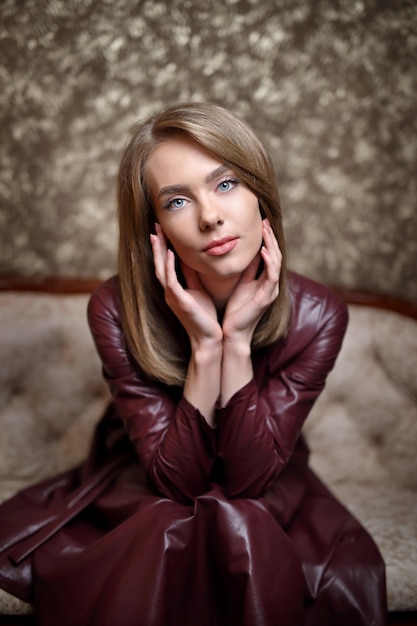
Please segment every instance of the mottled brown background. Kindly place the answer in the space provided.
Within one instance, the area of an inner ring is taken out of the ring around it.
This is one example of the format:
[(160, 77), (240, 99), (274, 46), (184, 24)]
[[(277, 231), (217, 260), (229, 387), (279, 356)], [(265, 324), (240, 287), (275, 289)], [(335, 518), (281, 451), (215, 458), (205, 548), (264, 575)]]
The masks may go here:
[(379, 291), (417, 300), (417, 217), (416, 198), (417, 124), (417, 3), (413, 0), (128, 0), (1, 0), (0, 99), (1, 114), (0, 167), (0, 273), (34, 275), (106, 276), (114, 272), (118, 228), (115, 220), (114, 179), (120, 155), (134, 122), (163, 104), (183, 99), (210, 100), (232, 109), (252, 124), (272, 152), (280, 180), (291, 267), (324, 282)]

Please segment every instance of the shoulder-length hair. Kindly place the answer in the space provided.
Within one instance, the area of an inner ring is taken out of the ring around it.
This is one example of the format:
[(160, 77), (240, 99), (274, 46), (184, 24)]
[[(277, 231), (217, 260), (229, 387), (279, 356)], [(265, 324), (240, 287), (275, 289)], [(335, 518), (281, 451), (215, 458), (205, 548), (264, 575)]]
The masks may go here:
[(145, 166), (152, 151), (173, 135), (184, 134), (233, 170), (241, 180), (258, 198), (261, 214), (269, 219), (283, 256), (278, 296), (260, 320), (253, 335), (252, 348), (256, 349), (277, 340), (286, 333), (290, 316), (290, 301), (287, 288), (286, 257), (281, 208), (273, 164), (263, 145), (249, 126), (230, 112), (216, 105), (205, 103), (191, 102), (172, 105), (151, 117), (137, 127), (120, 163), (117, 188), (119, 235), (118, 268), (123, 328), (128, 348), (139, 366), (146, 375), (169, 385), (184, 385), (190, 354), (190, 346), (187, 334), (179, 321), (166, 304), (162, 287), (156, 277), (150, 243), (150, 233), (154, 232), (155, 214), (147, 185)]

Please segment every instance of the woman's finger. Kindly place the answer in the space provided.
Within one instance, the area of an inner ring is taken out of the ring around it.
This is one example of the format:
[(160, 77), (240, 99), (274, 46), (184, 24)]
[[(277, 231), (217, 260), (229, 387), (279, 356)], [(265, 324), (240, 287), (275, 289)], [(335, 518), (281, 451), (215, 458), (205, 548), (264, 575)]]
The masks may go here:
[(279, 294), (279, 280), (281, 265), (279, 262), (277, 265), (276, 261), (272, 260), (270, 253), (264, 246), (261, 250), (261, 254), (264, 262), (264, 269), (263, 274), (260, 278), (260, 282), (265, 293), (269, 294), (269, 298), (272, 300)]
[(261, 250), (261, 254), (264, 261), (266, 271), (266, 275), (269, 280), (273, 282), (278, 282), (282, 263), (282, 255), (276, 238), (273, 232), (268, 220), (264, 220), (263, 227), (263, 232), (264, 244)]
[(275, 235), (269, 222), (266, 218), (263, 222), (263, 234), (264, 244), (273, 257), (275, 256), (280, 263), (282, 256), (277, 239)]
[(152, 251), (156, 276), (160, 283), (165, 289), (166, 283), (166, 277), (165, 262), (164, 255), (161, 248), (161, 243), (159, 238), (156, 234), (151, 234), (150, 237)]
[(167, 240), (163, 231), (159, 223), (155, 221), (155, 231), (158, 238), (161, 244), (161, 248), (166, 252), (168, 248), (167, 244)]
[(172, 250), (168, 249), (166, 253), (165, 269), (166, 281), (166, 286), (178, 295), (179, 293), (184, 291), (182, 287), (179, 282), (176, 270), (175, 263), (175, 255)]

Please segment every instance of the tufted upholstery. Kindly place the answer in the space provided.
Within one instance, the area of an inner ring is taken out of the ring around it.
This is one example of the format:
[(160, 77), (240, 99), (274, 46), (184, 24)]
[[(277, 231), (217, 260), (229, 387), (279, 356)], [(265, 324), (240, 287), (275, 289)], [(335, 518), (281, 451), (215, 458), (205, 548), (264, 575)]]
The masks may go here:
[[(417, 322), (395, 313), (351, 305), (349, 327), (342, 351), (327, 386), (303, 429), (312, 450), (312, 465), (334, 492), (366, 526), (376, 540), (386, 561), (389, 604), (391, 610), (416, 610), (417, 604)], [(76, 464), (85, 456), (94, 424), (101, 415), (108, 400), (107, 391), (101, 377), (100, 367), (87, 326), (85, 314), (87, 295), (58, 295), (22, 292), (1, 292), (0, 297), (0, 489), (0, 501), (28, 484)], [(32, 612), (32, 607), (0, 591), (0, 614), (22, 614)]]

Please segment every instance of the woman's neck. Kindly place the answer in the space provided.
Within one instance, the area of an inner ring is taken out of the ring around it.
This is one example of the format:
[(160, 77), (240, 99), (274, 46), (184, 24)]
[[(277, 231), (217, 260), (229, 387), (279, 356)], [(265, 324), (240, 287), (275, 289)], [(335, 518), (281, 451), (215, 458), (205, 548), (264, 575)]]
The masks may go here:
[(240, 280), (240, 276), (231, 276), (223, 278), (219, 278), (217, 277), (213, 278), (209, 276), (200, 274), (199, 277), (200, 281), (204, 288), (212, 299), (218, 313), (219, 319), (220, 321), (222, 318), (228, 301)]

